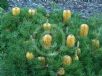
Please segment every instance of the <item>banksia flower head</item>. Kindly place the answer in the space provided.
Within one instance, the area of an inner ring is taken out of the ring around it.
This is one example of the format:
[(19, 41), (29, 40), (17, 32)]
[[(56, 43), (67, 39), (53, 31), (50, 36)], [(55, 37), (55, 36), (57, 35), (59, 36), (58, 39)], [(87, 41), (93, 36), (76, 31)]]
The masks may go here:
[(35, 15), (36, 11), (35, 9), (29, 9), (28, 11), (29, 15)]
[(100, 41), (97, 39), (93, 39), (92, 42), (92, 46), (96, 48), (99, 48), (100, 46)]
[[(74, 60), (76, 61), (79, 60), (78, 53), (77, 49), (75, 52), (75, 55), (73, 59)], [(77, 44), (77, 46), (78, 46), (78, 45)]]
[(57, 72), (58, 75), (61, 76), (65, 74), (65, 71), (63, 67), (61, 68), (59, 68)]
[(67, 38), (66, 43), (68, 47), (74, 47), (75, 43), (75, 36), (71, 34), (67, 36)]
[(63, 10), (63, 21), (65, 22), (69, 19), (70, 19), (72, 14), (70, 10)]
[(81, 50), (82, 49), (78, 48), (75, 50), (77, 51), (77, 55), (80, 56), (81, 52)]
[(89, 29), (89, 26), (86, 24), (82, 24), (80, 28), (80, 36), (85, 37), (87, 37)]
[(74, 57), (74, 61), (75, 59), (76, 61), (80, 59), (79, 58), (78, 55), (75, 55)]
[(63, 64), (66, 65), (70, 65), (72, 63), (72, 59), (69, 55), (65, 55), (63, 58)]
[(19, 7), (15, 7), (13, 8), (12, 9), (12, 14), (15, 16), (20, 14), (20, 8)]
[(46, 17), (48, 18), (50, 16), (47, 12)]
[(45, 30), (50, 30), (51, 29), (51, 25), (52, 24), (48, 23), (48, 19), (47, 22), (43, 24), (44, 31)]
[(45, 49), (46, 48), (49, 48), (51, 46), (52, 40), (52, 36), (49, 34), (45, 34), (47, 35), (44, 35), (42, 39), (44, 44)]
[(45, 57), (38, 57), (38, 60), (43, 64), (45, 64)]
[(78, 40), (77, 44), (76, 53), (76, 55), (80, 56), (81, 52), (81, 48), (80, 50), (79, 45), (80, 44)]
[(27, 52), (26, 55), (27, 60), (31, 60), (35, 57), (34, 56), (32, 52)]

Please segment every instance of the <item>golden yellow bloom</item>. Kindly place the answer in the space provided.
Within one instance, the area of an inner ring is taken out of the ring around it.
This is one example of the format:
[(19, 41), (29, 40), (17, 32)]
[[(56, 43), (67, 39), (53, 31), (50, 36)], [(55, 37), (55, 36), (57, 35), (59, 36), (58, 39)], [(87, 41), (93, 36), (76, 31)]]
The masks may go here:
[(68, 65), (72, 63), (72, 59), (69, 55), (65, 55), (63, 58), (63, 63), (64, 65)]
[(61, 76), (65, 74), (65, 71), (63, 67), (61, 69), (60, 67), (57, 73), (57, 74)]
[(45, 57), (38, 57), (38, 60), (41, 61), (42, 64), (45, 64)]
[(89, 29), (89, 26), (86, 24), (82, 24), (80, 28), (80, 36), (85, 37), (87, 37)]
[(92, 42), (92, 46), (96, 48), (99, 48), (100, 46), (100, 41), (97, 39), (93, 39)]
[(44, 31), (45, 30), (50, 30), (51, 28), (51, 24), (47, 22), (43, 24)]
[(65, 22), (69, 19), (70, 19), (72, 14), (70, 10), (63, 10), (63, 21)]
[(42, 39), (44, 44), (44, 47), (47, 48), (51, 46), (52, 40), (52, 36), (49, 34), (45, 34), (47, 35), (44, 35)]
[(29, 9), (28, 13), (30, 14), (28, 15), (35, 15), (36, 11), (35, 9)]
[(20, 14), (20, 8), (19, 7), (15, 7), (13, 8), (12, 9), (12, 14), (15, 16)]
[(32, 52), (27, 52), (26, 55), (27, 60), (31, 60), (35, 57), (34, 56)]
[(75, 43), (75, 36), (71, 34), (72, 35), (68, 35), (67, 38), (66, 43), (68, 47), (74, 47)]

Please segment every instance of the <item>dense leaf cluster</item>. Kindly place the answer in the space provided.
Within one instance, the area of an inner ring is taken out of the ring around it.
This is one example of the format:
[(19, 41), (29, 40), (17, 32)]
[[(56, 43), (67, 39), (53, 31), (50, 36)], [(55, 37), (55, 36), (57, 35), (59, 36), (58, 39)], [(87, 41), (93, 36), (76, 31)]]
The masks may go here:
[(4, 8), (2, 9), (7, 9), (9, 5), (8, 1), (6, 0), (0, 0), (0, 7)]

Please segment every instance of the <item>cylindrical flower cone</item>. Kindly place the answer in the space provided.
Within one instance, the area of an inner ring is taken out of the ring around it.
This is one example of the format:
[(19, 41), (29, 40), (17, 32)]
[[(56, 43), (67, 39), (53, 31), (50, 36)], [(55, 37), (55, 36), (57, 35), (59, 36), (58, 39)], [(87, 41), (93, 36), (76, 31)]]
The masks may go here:
[(48, 18), (50, 16), (47, 12), (46, 17)]
[(71, 34), (72, 35), (68, 35), (67, 38), (66, 42), (67, 46), (71, 48), (72, 47), (74, 47), (75, 43), (75, 36)]
[(75, 59), (76, 61), (80, 59), (79, 58), (78, 55), (75, 55), (74, 57), (74, 61)]
[(82, 24), (80, 28), (80, 36), (83, 37), (87, 37), (89, 30), (89, 26), (86, 24)]
[(26, 54), (26, 58), (27, 60), (31, 60), (35, 57), (34, 56), (32, 52), (27, 52)]
[(92, 46), (96, 48), (99, 48), (100, 46), (100, 41), (97, 39), (93, 39), (92, 42)]
[(72, 14), (70, 10), (63, 10), (63, 22), (65, 22), (69, 19), (70, 19)]
[(45, 64), (45, 57), (38, 57), (38, 60), (43, 64)]
[(57, 74), (59, 75), (57, 76), (61, 76), (65, 74), (65, 71), (63, 67), (61, 68), (59, 68)]
[(80, 56), (81, 52), (81, 50), (82, 49), (78, 48), (77, 48), (76, 52), (77, 50), (77, 55)]
[(48, 32), (51, 28), (51, 24), (49, 22), (48, 24), (48, 20), (47, 22), (43, 24), (43, 26), (44, 30), (48, 30)]
[(66, 65), (70, 65), (72, 63), (72, 59), (69, 55), (65, 55), (63, 58), (63, 64)]
[(36, 10), (34, 9), (29, 9), (28, 11), (29, 15), (35, 15), (36, 14)]
[(12, 14), (15, 16), (20, 14), (20, 8), (19, 7), (15, 7), (13, 8), (12, 9)]
[(45, 48), (49, 48), (51, 46), (52, 40), (52, 36), (49, 34), (45, 34), (47, 35), (44, 35), (42, 39), (43, 41), (44, 46)]

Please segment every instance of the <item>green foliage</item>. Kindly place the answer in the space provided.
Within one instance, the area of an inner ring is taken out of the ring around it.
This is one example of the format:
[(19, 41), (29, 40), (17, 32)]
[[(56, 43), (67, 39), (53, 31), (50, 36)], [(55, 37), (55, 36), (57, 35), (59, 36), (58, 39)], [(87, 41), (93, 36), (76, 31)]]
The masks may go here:
[[(26, 8), (22, 9), (20, 15), (16, 16), (13, 16), (11, 12), (5, 13), (0, 20), (0, 57), (1, 55), (0, 63), (1, 61), (0, 68), (2, 71), (1, 76), (56, 76), (57, 72), (60, 67), (64, 67), (65, 71), (65, 75), (63, 76), (101, 76), (102, 74), (102, 43), (101, 39), (102, 39), (101, 34), (102, 30), (98, 31), (100, 29), (102, 29), (102, 19), (98, 19), (95, 17), (88, 19), (83, 19), (79, 16), (81, 15), (73, 14), (71, 19), (65, 24), (63, 23), (63, 19), (62, 15), (63, 11), (61, 10), (55, 10), (49, 14), (50, 16), (48, 17), (49, 23), (53, 24), (52, 25), (52, 28), (50, 32), (48, 31), (44, 31), (42, 27), (42, 25), (46, 22), (47, 18), (46, 19), (46, 14), (45, 10), (41, 8), (37, 8), (37, 14), (36, 14), (33, 16), (29, 16), (28, 11), (28, 9), (24, 9)], [(74, 34), (76, 38), (77, 39), (75, 40), (80, 42), (81, 55), (79, 57), (79, 61), (75, 61), (73, 60), (71, 65), (66, 65), (65, 67), (62, 63), (64, 54), (65, 55), (70, 55), (73, 59), (75, 52), (77, 44), (75, 47), (71, 48), (66, 47), (65, 43), (67, 35), (69, 35), (70, 34)], [(52, 35), (53, 39), (52, 48), (46, 50), (43, 46), (42, 41), (41, 43), (42, 37), (43, 35), (47, 34), (48, 33)], [(86, 23), (89, 25), (89, 29), (90, 28), (88, 37), (84, 38), (81, 38), (79, 34), (80, 25), (84, 23)], [(98, 38), (100, 41), (100, 48), (96, 49), (93, 49), (91, 45), (91, 40), (95, 38)], [(34, 55), (34, 59), (30, 61), (26, 59), (26, 52), (28, 52), (28, 51), (32, 52)], [(40, 56), (44, 56), (45, 58), (45, 64), (41, 64), (41, 62), (36, 58)], [(37, 49), (35, 47), (36, 44), (41, 53), (39, 53)], [(47, 54), (48, 55), (48, 54), (51, 56), (45, 56), (42, 53), (42, 52)], [(61, 31), (64, 31), (64, 33), (61, 33)], [(56, 55), (56, 52), (58, 52), (58, 55)], [(32, 38), (35, 40), (34, 42), (32, 39)], [(37, 31), (35, 30), (40, 29)], [(97, 35), (98, 33), (98, 37)]]
[(0, 0), (0, 7), (4, 8), (2, 9), (7, 9), (9, 5), (7, 0)]
[(0, 7), (0, 20), (1, 18), (4, 13), (4, 9)]

